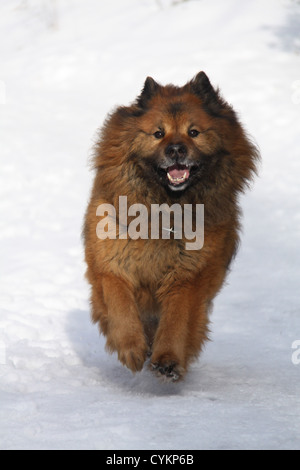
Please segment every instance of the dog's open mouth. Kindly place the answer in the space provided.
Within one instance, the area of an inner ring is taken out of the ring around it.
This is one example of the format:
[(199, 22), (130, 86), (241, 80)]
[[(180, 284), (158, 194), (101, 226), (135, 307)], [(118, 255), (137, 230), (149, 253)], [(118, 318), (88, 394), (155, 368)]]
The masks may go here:
[(175, 164), (167, 168), (167, 176), (170, 184), (174, 186), (178, 186), (183, 184), (184, 183), (189, 179), (190, 175), (190, 167), (180, 164)]

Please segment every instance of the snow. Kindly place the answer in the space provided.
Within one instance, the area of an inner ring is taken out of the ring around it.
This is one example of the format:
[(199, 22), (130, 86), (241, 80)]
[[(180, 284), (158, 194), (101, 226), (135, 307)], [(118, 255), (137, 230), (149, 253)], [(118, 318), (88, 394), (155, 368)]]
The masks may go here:
[[(0, 449), (300, 449), (300, 365), (292, 362), (293, 343), (300, 340), (299, 302), (300, 256), (300, 161), (299, 157), (300, 75), (300, 4), (291, 0), (192, 0), (181, 2), (168, 0), (84, 0), (0, 0), (0, 143), (0, 432)], [(135, 376), (104, 350), (104, 340), (89, 319), (89, 288), (84, 278), (85, 269), (80, 232), (92, 180), (88, 164), (97, 129), (114, 105), (130, 103), (139, 92), (147, 75), (161, 82), (181, 85), (203, 69), (240, 114), (247, 129), (259, 144), (263, 159), (260, 175), (253, 187), (241, 200), (244, 214), (242, 245), (225, 287), (217, 298), (212, 316), (211, 339), (199, 360), (193, 365), (184, 383), (163, 385), (146, 369)]]

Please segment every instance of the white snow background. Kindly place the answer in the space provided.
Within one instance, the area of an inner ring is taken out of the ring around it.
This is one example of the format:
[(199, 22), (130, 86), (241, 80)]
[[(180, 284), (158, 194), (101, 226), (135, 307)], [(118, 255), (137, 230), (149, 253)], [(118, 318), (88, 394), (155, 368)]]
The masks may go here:
[[(300, 3), (294, 0), (190, 0), (186, 1), (142, 0), (0, 0), (0, 367), (0, 449), (300, 449), (300, 355), (291, 346), (300, 336)], [(211, 320), (211, 341), (182, 384), (162, 385), (147, 369), (134, 375), (104, 350), (105, 342), (89, 318), (89, 288), (84, 278), (85, 267), (80, 233), (93, 175), (89, 170), (88, 161), (98, 128), (115, 105), (131, 103), (140, 91), (148, 74), (162, 83), (183, 84), (203, 69), (240, 115), (244, 125), (260, 147), (263, 158), (259, 177), (250, 191), (241, 200), (244, 214), (242, 244), (226, 285), (216, 300)]]

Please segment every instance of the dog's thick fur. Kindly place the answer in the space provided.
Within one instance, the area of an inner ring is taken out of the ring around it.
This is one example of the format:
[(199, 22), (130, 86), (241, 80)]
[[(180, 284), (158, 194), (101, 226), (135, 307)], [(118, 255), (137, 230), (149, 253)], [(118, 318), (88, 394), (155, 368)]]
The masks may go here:
[[(92, 320), (99, 323), (100, 329), (107, 339), (107, 350), (118, 353), (119, 360), (134, 372), (142, 370), (147, 355), (151, 356), (150, 366), (156, 374), (173, 382), (183, 378), (191, 361), (197, 357), (208, 337), (208, 314), (213, 300), (222, 285), (239, 241), (239, 215), (238, 196), (247, 186), (256, 170), (256, 165), (259, 155), (257, 148), (248, 139), (233, 109), (221, 97), (219, 91), (214, 89), (204, 72), (200, 72), (194, 79), (181, 88), (172, 85), (162, 86), (147, 77), (142, 93), (131, 106), (118, 108), (107, 118), (95, 150), (94, 165), (96, 172), (91, 198), (85, 218), (84, 233), (87, 268), (87, 278), (91, 285)], [(201, 250), (186, 251), (185, 240), (108, 239), (101, 240), (95, 235), (99, 219), (96, 215), (97, 206), (104, 203), (113, 204), (117, 210), (120, 195), (128, 196), (128, 206), (140, 202), (150, 209), (151, 204), (205, 204), (205, 232), (204, 245)], [(185, 163), (190, 169), (190, 177), (182, 185), (167, 178), (168, 168), (176, 162), (180, 169)]]

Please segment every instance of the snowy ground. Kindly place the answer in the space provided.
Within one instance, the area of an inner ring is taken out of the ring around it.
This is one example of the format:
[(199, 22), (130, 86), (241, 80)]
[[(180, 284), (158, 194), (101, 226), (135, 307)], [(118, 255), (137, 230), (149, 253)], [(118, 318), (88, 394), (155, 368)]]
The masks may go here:
[[(0, 449), (300, 449), (300, 365), (292, 363), (293, 342), (300, 339), (300, 160), (299, 156), (300, 112), (300, 4), (292, 0), (192, 0), (184, 2), (145, 0), (23, 0), (0, 0), (0, 159)], [(116, 104), (126, 104), (134, 99), (148, 74), (163, 83), (183, 84), (203, 69), (241, 115), (248, 130), (260, 145), (263, 158), (261, 172), (252, 192), (243, 197), (244, 229), (241, 248), (226, 286), (217, 299), (212, 317), (212, 341), (182, 384), (163, 386), (146, 370), (134, 376), (104, 351), (104, 341), (89, 320), (88, 287), (84, 279), (84, 267), (80, 231), (92, 179), (87, 163), (97, 129), (108, 111)]]

